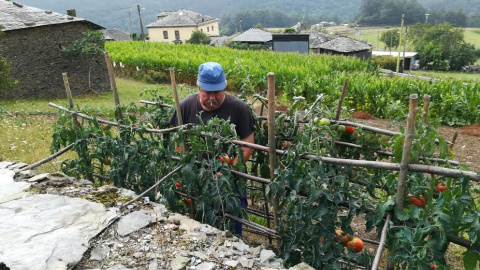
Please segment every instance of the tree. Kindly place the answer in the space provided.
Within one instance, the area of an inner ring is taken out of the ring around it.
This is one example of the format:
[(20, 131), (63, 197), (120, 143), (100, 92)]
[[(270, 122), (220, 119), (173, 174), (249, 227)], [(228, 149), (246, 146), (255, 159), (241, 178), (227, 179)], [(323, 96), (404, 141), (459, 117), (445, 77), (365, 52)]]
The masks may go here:
[(194, 44), (198, 44), (209, 45), (211, 41), (210, 37), (209, 37), (204, 33), (203, 32), (198, 30), (194, 30), (192, 34), (190, 39), (185, 42), (187, 43)]
[(415, 50), (419, 52), (420, 58), (426, 68), (440, 70), (460, 70), (463, 66), (475, 63), (477, 58), (474, 45), (465, 42), (464, 37), (464, 31), (461, 29), (457, 29), (447, 22), (433, 26), (426, 24), (417, 24), (409, 28), (409, 35), (415, 47)]
[[(74, 41), (69, 45), (62, 48), (62, 51), (73, 57), (80, 57), (87, 61), (94, 60), (103, 55), (104, 49), (104, 45), (105, 41), (103, 35), (101, 31), (92, 31), (88, 30), (83, 33), (83, 37), (79, 39)], [(91, 66), (89, 66), (88, 80), (89, 84), (89, 89), (92, 90), (91, 83)]]
[(405, 14), (405, 24), (411, 24), (423, 21), (426, 10), (423, 6), (419, 4), (417, 0), (363, 0), (360, 7), (360, 11), (357, 23), (369, 25), (394, 25), (399, 23), (402, 14)]
[[(0, 94), (1, 96), (1, 91), (2, 89), (11, 88), (17, 85), (18, 82), (10, 77), (11, 69), (11, 65), (9, 61), (5, 58), (1, 56), (1, 47), (0, 50)], [(0, 38), (2, 38), (1, 36), (5, 34), (1, 31), (0, 32)], [(2, 24), (1, 26), (0, 24), (0, 31), (3, 27)]]
[(398, 27), (394, 29), (382, 32), (380, 39), (380, 41), (381, 41), (385, 44), (386, 48), (398, 48), (399, 44), (399, 39), (400, 41), (399, 34), (400, 36)]

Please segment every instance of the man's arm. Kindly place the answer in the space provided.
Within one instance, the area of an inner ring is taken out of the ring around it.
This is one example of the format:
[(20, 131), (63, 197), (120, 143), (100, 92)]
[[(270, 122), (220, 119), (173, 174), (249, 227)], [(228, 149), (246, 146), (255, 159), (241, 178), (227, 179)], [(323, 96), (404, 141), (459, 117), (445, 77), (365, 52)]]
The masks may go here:
[[(245, 164), (253, 153), (254, 149), (246, 147), (242, 147), (243, 153), (243, 160)], [(241, 139), (241, 141), (254, 144), (254, 133), (252, 133), (252, 134), (243, 139)]]

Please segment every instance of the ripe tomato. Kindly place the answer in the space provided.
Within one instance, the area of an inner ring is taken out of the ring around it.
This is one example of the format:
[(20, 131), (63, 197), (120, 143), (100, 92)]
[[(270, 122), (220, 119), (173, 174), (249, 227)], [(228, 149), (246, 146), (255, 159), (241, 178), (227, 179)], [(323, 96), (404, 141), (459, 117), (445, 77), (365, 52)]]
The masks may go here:
[(355, 131), (355, 127), (350, 126), (346, 126), (345, 129), (348, 134), (353, 134)]
[(412, 196), (410, 199), (410, 203), (420, 208), (422, 208), (427, 204), (427, 200), (425, 196), (421, 195), (417, 198)]
[(188, 198), (184, 199), (184, 200), (187, 205), (191, 205), (192, 200), (190, 199), (192, 198)]
[(77, 126), (80, 128), (81, 127), (81, 123), (78, 119), (76, 122), (77, 122)]
[(445, 191), (446, 189), (447, 191), (447, 186), (443, 183), (439, 182), (436, 187), (436, 189), (440, 191), (441, 192)]
[(267, 100), (266, 98), (265, 103), (268, 104), (268, 99)]
[(229, 157), (226, 155), (222, 157), (220, 157), (220, 160), (222, 163), (226, 163), (225, 162), (229, 165), (231, 165), (231, 161)]
[(181, 188), (181, 182), (175, 182), (175, 186), (178, 188)]
[(435, 264), (430, 266), (432, 270), (435, 270), (437, 267), (437, 265)]
[(338, 235), (334, 237), (334, 241), (337, 242), (338, 242), (338, 237), (342, 237), (340, 239), (344, 244), (345, 245), (351, 240), (349, 236), (341, 230), (340, 229), (338, 229), (334, 231)]
[(363, 241), (359, 238), (358, 237), (354, 237), (351, 241), (347, 242), (346, 246), (355, 248), (354, 249), (354, 252), (357, 253), (361, 252), (364, 248), (364, 244)]

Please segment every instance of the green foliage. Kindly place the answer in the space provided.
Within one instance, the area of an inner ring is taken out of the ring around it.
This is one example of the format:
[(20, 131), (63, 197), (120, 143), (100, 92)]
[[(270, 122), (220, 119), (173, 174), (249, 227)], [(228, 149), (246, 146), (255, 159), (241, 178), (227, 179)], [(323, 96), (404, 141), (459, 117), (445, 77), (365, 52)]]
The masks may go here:
[(400, 41), (400, 30), (397, 28), (382, 32), (380, 39), (386, 46), (386, 48), (398, 48)]
[(397, 25), (400, 23), (402, 14), (405, 14), (405, 24), (411, 24), (424, 21), (426, 11), (424, 7), (419, 4), (416, 0), (362, 0), (358, 22), (359, 24), (370, 25)]
[(221, 63), (228, 76), (228, 90), (247, 90), (259, 93), (267, 88), (265, 77), (268, 72), (274, 72), (276, 76), (276, 88), (282, 91), (286, 99), (291, 100), (296, 96), (302, 96), (311, 103), (320, 93), (325, 95), (325, 104), (332, 109), (336, 106), (344, 80), (349, 78), (347, 109), (366, 111), (379, 118), (389, 118), (404, 117), (408, 111), (408, 102), (406, 98), (410, 93), (429, 94), (435, 101), (431, 106), (432, 117), (447, 125), (460, 125), (480, 123), (479, 99), (477, 93), (478, 83), (463, 85), (461, 81), (449, 81), (435, 82), (415, 80), (408, 78), (390, 78), (378, 75), (375, 63), (347, 57), (320, 55), (302, 55), (291, 53), (275, 53), (267, 51), (249, 51), (184, 44), (180, 46), (160, 43), (130, 42), (112, 42), (105, 44), (114, 61), (123, 63), (127, 69), (134, 70), (138, 66), (143, 70), (163, 70), (173, 67), (178, 71), (178, 81), (194, 84), (198, 66), (206, 61), (216, 61)]
[(101, 31), (91, 31), (89, 30), (83, 33), (83, 37), (79, 39), (74, 41), (69, 45), (62, 48), (62, 51), (72, 56), (79, 56), (87, 58), (94, 58), (103, 55), (103, 53), (105, 42)]
[(292, 28), (288, 28), (284, 30), (284, 33), (296, 33), (296, 31)]
[(232, 41), (234, 42), (229, 42), (227, 46), (230, 48), (240, 50), (251, 50), (255, 51), (262, 50), (267, 50), (269, 49), (268, 45), (256, 44), (251, 44), (240, 42)]
[(411, 27), (410, 28), (410, 36), (415, 47), (415, 50), (419, 52), (420, 58), (425, 68), (438, 70), (460, 70), (463, 66), (475, 63), (476, 60), (475, 49), (474, 45), (464, 42), (464, 30), (455, 28), (450, 24), (445, 23), (432, 26), (425, 24), (417, 24)]
[[(11, 65), (9, 61), (1, 56), (2, 51), (0, 46), (0, 98), (3, 90), (7, 88), (14, 88), (18, 83), (19, 82), (15, 80), (10, 77), (11, 69)], [(4, 34), (1, 30), (0, 33), (0, 40)], [(0, 31), (3, 27), (2, 24), (1, 26), (0, 24)]]
[(208, 36), (203, 32), (198, 30), (194, 30), (192, 33), (191, 38), (185, 42), (188, 42), (186, 43), (194, 44), (209, 45), (211, 41), (210, 37)]
[[(397, 63), (397, 58), (392, 56), (380, 56), (376, 57), (370, 58), (372, 59), (370, 60), (377, 64), (377, 66), (381, 67), (381, 68), (390, 70), (395, 71), (396, 71)], [(403, 72), (403, 59), (401, 59), (400, 64), (400, 68), (399, 72)]]

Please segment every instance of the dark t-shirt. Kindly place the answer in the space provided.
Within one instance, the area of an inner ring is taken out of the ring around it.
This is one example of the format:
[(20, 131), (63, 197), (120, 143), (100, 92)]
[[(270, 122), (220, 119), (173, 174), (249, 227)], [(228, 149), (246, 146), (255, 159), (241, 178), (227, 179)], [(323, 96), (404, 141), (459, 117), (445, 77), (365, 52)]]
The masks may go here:
[[(254, 132), (254, 124), (253, 119), (245, 103), (236, 97), (228, 94), (225, 95), (225, 99), (222, 105), (217, 109), (213, 111), (204, 111), (200, 103), (198, 93), (186, 98), (180, 102), (180, 107), (182, 118), (184, 124), (190, 123), (195, 124), (199, 124), (198, 121), (197, 116), (201, 111), (201, 120), (205, 123), (210, 119), (216, 117), (226, 120), (230, 118), (230, 122), (235, 125), (236, 132), (240, 139), (244, 139)], [(177, 116), (175, 112), (169, 122), (174, 126), (178, 126)]]

